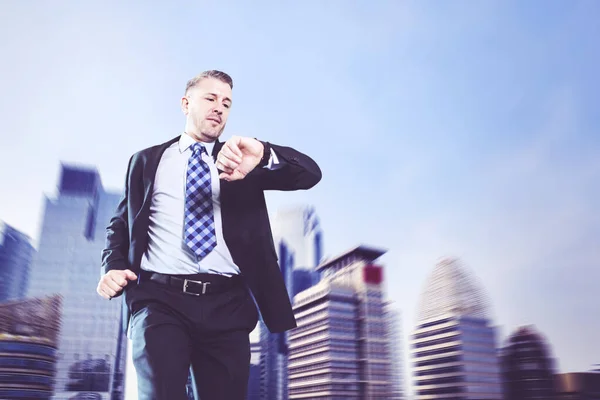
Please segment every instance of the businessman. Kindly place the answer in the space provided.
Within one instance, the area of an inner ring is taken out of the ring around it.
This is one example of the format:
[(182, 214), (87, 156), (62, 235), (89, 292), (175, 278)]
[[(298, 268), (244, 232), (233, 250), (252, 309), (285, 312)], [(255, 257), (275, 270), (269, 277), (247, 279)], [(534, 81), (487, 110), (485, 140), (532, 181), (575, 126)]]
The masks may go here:
[(139, 400), (185, 400), (185, 387), (191, 365), (200, 400), (245, 400), (250, 360), (249, 334), (257, 324), (259, 310), (270, 332), (283, 332), (297, 326), (277, 260), (264, 195), (265, 190), (304, 190), (315, 186), (321, 180), (321, 170), (311, 158), (293, 149), (248, 137), (232, 137), (225, 142), (219, 141), (231, 110), (233, 81), (226, 73), (212, 70), (204, 72), (189, 81), (180, 105), (186, 118), (184, 132), (164, 143), (137, 152), (130, 158), (127, 170), (124, 195), (107, 228), (106, 244), (102, 254), (102, 275), (97, 288), (98, 294), (109, 300), (124, 293), (126, 316), (124, 324), (132, 340), (132, 356), (138, 379)]

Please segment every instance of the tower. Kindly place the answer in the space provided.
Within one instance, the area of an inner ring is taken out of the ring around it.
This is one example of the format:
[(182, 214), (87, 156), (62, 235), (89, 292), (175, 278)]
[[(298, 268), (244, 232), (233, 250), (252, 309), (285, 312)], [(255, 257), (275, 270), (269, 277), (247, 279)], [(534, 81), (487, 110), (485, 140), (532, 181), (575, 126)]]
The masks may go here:
[(491, 325), (488, 308), (482, 290), (458, 259), (448, 258), (441, 260), (434, 269), (425, 286), (419, 305), (417, 326), (412, 335), (411, 346), (416, 399), (502, 399), (501, 375), (496, 350), (495, 330)]

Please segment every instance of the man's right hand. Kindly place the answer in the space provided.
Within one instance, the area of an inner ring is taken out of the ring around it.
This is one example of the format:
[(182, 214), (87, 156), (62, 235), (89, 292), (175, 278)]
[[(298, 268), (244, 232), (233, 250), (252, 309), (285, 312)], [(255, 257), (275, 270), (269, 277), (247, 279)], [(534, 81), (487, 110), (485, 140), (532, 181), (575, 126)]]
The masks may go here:
[(100, 280), (97, 289), (97, 293), (104, 298), (109, 300), (119, 294), (128, 283), (128, 280), (136, 280), (137, 276), (132, 271), (128, 270), (112, 270), (106, 273)]

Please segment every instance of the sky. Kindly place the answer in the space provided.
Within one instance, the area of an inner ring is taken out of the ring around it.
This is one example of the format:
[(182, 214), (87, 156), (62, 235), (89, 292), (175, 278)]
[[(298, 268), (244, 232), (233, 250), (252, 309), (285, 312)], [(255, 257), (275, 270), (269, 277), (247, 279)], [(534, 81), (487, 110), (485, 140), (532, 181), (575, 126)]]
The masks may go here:
[(224, 136), (248, 136), (295, 148), (315, 158), (323, 172), (323, 180), (311, 191), (267, 194), (270, 210), (309, 203), (317, 209), (324, 231), (325, 252), (331, 257), (359, 244), (383, 248), (389, 296), (402, 312), (404, 335), (413, 330), (420, 293), (437, 260), (443, 256), (459, 256), (487, 294), (494, 323), (499, 326), (499, 343), (520, 325), (533, 324), (548, 339), (560, 372), (588, 370), (600, 360), (600, 296), (597, 289), (600, 278), (600, 84), (596, 74), (600, 69), (600, 3), (596, 1), (419, 1), (308, 1), (298, 2), (208, 2), (174, 1), (166, 3), (101, 1), (9, 2), (3, 6), (0, 49), (0, 218), (37, 239), (44, 195), (54, 194), (61, 161), (97, 167), (107, 190), (122, 190), (128, 158), (136, 151), (179, 135), (185, 123), (178, 104), (187, 80), (205, 69), (221, 69), (234, 78), (234, 103)]

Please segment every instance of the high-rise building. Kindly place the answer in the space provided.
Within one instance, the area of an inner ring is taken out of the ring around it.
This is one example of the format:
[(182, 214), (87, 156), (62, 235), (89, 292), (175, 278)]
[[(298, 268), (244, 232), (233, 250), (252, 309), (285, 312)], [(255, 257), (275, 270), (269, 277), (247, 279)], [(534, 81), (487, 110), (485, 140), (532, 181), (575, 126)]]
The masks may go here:
[(383, 279), (383, 267), (374, 262), (385, 252), (365, 246), (359, 246), (318, 266), (322, 279), (318, 284), (296, 295), (294, 299), (294, 312), (299, 326), (289, 333), (289, 399), (390, 399), (393, 391), (393, 375), (388, 331), (389, 323), (386, 319)]
[(32, 257), (34, 253), (34, 249), (28, 236), (0, 220), (0, 303), (5, 301), (14, 300), (19, 300), (25, 297), (29, 276), (29, 271)]
[(387, 303), (385, 309), (388, 326), (388, 331), (390, 348), (391, 362), (391, 379), (392, 389), (390, 397), (390, 400), (404, 399), (403, 381), (402, 376), (403, 372), (402, 367), (403, 354), (402, 347), (403, 345), (401, 323), (401, 317), (400, 310), (395, 307), (392, 303)]
[[(265, 325), (261, 322), (260, 327), (261, 356), (260, 354), (261, 382), (261, 398), (265, 399), (280, 400), (288, 400), (287, 357), (288, 359), (287, 332), (275, 333), (269, 332)], [(289, 247), (284, 239), (280, 238), (276, 243), (276, 249), (278, 254), (279, 264), (290, 299), (292, 298), (293, 289), (294, 267), (294, 253)]]
[(555, 398), (554, 361), (550, 353), (550, 346), (540, 333), (532, 326), (523, 326), (511, 335), (502, 353), (502, 369), (504, 386), (505, 400), (527, 400), (531, 399), (550, 400)]
[(284, 239), (290, 252), (294, 254), (294, 268), (313, 269), (322, 262), (323, 254), (323, 235), (319, 219), (314, 208), (307, 206), (278, 210), (273, 219), (272, 225), (273, 237), (276, 245), (282, 239)]
[(251, 342), (251, 355), (247, 395), (246, 400), (261, 400), (260, 386), (261, 370), (260, 366), (261, 344), (260, 342)]
[(51, 399), (53, 394), (57, 352), (57, 341), (60, 329), (61, 303), (61, 296), (52, 296), (44, 298), (7, 302), (0, 305), (0, 399), (22, 400), (37, 399)]
[[(318, 281), (320, 275), (314, 269), (323, 258), (322, 233), (317, 215), (313, 207), (298, 207), (278, 211), (273, 219), (272, 226), (274, 242), (282, 275), (291, 301), (295, 294), (310, 287)], [(272, 400), (288, 400), (288, 378), (287, 374), (288, 346), (288, 333), (281, 333), (271, 334), (262, 324), (260, 332), (262, 347), (262, 351), (260, 359), (261, 373), (261, 398)]]
[(318, 271), (307, 269), (302, 268), (302, 269), (293, 269), (292, 286), (292, 297), (305, 290), (317, 284), (320, 278), (320, 275)]
[(411, 340), (415, 394), (415, 399), (503, 399), (501, 376), (497, 351), (495, 328), (491, 326), (490, 316), (482, 291), (471, 276), (457, 259), (443, 259), (436, 266), (426, 285), (420, 301), (417, 325)]
[(68, 400), (79, 394), (90, 393), (88, 397), (106, 400), (123, 399), (125, 338), (121, 328), (122, 299), (106, 301), (95, 292), (100, 276), (100, 257), (105, 241), (105, 229), (113, 215), (121, 194), (108, 192), (103, 189), (98, 172), (94, 169), (75, 166), (61, 165), (61, 173), (56, 197), (46, 197), (38, 251), (33, 260), (28, 296), (37, 297), (58, 294), (63, 298), (62, 328), (58, 343), (58, 357), (54, 400)]

